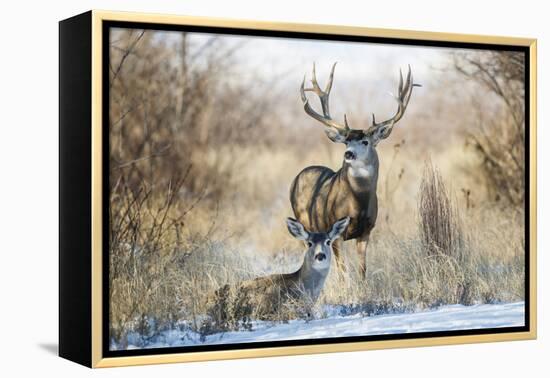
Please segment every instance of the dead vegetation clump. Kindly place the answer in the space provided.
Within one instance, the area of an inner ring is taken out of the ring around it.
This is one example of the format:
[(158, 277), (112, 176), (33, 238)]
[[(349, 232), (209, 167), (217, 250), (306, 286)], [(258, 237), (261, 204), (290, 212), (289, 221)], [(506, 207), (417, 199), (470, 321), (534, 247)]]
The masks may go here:
[(438, 170), (434, 168), (431, 162), (427, 161), (425, 164), (424, 171), (419, 191), (418, 209), (419, 219), (419, 233), (424, 247), (428, 256), (438, 256), (443, 255), (457, 257), (464, 245), (464, 235), (460, 218), (456, 204), (452, 199)]
[(477, 109), (478, 115), (477, 130), (469, 134), (469, 142), (474, 148), (480, 159), (479, 168), (490, 195), (494, 201), (501, 201), (513, 206), (523, 206), (525, 198), (525, 82), (525, 61), (523, 53), (504, 51), (458, 53), (454, 55), (454, 66), (457, 71), (470, 80), (481, 86), (497, 99), (500, 106), (490, 109)]
[(121, 179), (112, 190), (109, 220), (110, 225), (109, 298), (110, 304), (109, 313), (111, 337), (122, 342), (129, 330), (139, 330), (139, 334), (146, 335), (154, 333), (165, 324), (172, 322), (179, 317), (178, 308), (172, 299), (175, 293), (174, 288), (167, 279), (174, 267), (184, 264), (186, 255), (180, 233), (183, 220), (183, 216), (175, 211), (178, 204), (178, 193), (183, 182), (177, 180), (173, 186), (169, 186), (161, 195), (145, 184), (136, 189), (131, 188)]
[(315, 302), (306, 295), (298, 296), (292, 296), (289, 290), (281, 289), (278, 285), (269, 283), (270, 277), (265, 277), (233, 285), (224, 285), (208, 296), (206, 316), (203, 321), (199, 331), (203, 337), (210, 334), (222, 332), (244, 330), (253, 330), (254, 321), (285, 322), (298, 319), (309, 321), (318, 310)]

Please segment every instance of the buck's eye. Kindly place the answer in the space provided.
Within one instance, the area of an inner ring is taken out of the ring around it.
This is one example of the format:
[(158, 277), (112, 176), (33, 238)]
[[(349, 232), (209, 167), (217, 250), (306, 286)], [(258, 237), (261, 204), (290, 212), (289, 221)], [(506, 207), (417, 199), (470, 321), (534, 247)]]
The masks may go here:
[(326, 243), (327, 246), (330, 246), (331, 244), (331, 240), (327, 240)]
[(308, 247), (312, 247), (313, 245), (314, 244), (310, 241), (307, 242)]
[(363, 145), (367, 146), (369, 144), (368, 140), (363, 140), (362, 143)]

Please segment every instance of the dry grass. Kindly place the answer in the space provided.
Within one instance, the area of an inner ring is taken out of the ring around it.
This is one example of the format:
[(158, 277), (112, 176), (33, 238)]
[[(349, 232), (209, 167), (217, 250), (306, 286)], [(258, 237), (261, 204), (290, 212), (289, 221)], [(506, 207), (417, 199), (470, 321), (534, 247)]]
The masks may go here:
[[(119, 347), (125, 347), (127, 333), (134, 330), (144, 336), (143, 342), (164, 329), (183, 325), (203, 335), (237, 329), (251, 329), (253, 320), (261, 318), (253, 305), (237, 300), (242, 296), (234, 289), (239, 282), (271, 273), (288, 273), (298, 268), (302, 260), (303, 247), (287, 234), (284, 224), (285, 216), (291, 215), (285, 185), (275, 185), (282, 182), (305, 162), (295, 162), (289, 167), (292, 155), (276, 151), (263, 150), (254, 163), (261, 167), (268, 161), (271, 165), (269, 178), (256, 166), (242, 179), (243, 191), (231, 201), (223, 202), (214, 207), (206, 200), (192, 201), (180, 192), (170, 208), (163, 207), (172, 192), (165, 189), (155, 193), (142, 192), (142, 201), (131, 201), (132, 196), (124, 196), (135, 207), (130, 210), (113, 199), (112, 209), (133, 220), (132, 227), (138, 233), (127, 232), (123, 242), (112, 243), (111, 262), (113, 271), (121, 272), (111, 276), (111, 339)], [(523, 300), (524, 266), (523, 211), (486, 204), (467, 208), (465, 197), (456, 197), (441, 174), (428, 164), (419, 184), (416, 175), (404, 175), (395, 185), (395, 198), (401, 198), (401, 186), (408, 187), (412, 179), (418, 186), (417, 195), (408, 193), (418, 210), (400, 210), (398, 201), (386, 211), (393, 215), (387, 219), (379, 219), (368, 248), (367, 277), (365, 281), (357, 279), (354, 242), (344, 242), (344, 257), (349, 268), (346, 274), (330, 273), (319, 301), (315, 304), (299, 303), (284, 309), (274, 321), (323, 316), (325, 305), (338, 306), (342, 314), (359, 313), (367, 315), (389, 312), (398, 312), (455, 303), (470, 304)], [(212, 293), (226, 285), (229, 291), (222, 302), (212, 302)], [(161, 240), (153, 243), (142, 235), (162, 235)], [(272, 184), (257, 192), (263, 176)], [(158, 224), (163, 211), (167, 212), (169, 222)], [(382, 173), (382, 186), (387, 177)], [(305, 160), (316, 158), (308, 155)]]

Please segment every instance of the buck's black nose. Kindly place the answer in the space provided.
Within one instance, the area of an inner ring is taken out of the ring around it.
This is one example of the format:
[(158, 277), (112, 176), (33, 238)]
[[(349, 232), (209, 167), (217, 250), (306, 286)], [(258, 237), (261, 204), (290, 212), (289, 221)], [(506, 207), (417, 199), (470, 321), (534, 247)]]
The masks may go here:
[(355, 160), (356, 156), (352, 151), (346, 151), (344, 155), (344, 158), (347, 160)]
[(320, 253), (315, 256), (315, 260), (322, 261), (326, 259), (326, 255), (324, 253)]

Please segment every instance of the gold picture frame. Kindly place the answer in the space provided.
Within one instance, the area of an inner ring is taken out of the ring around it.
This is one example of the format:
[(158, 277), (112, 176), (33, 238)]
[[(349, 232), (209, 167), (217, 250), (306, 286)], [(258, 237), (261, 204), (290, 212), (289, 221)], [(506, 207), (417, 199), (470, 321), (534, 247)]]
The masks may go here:
[[(61, 182), (60, 221), (62, 225), (60, 232), (60, 356), (91, 367), (106, 367), (275, 356), (445, 345), (535, 339), (537, 335), (536, 203), (536, 149), (537, 39), (368, 28), (363, 27), (265, 22), (153, 14), (101, 11), (94, 10), (60, 23), (60, 146)], [(519, 46), (525, 48), (529, 55), (528, 148), (529, 154), (528, 181), (529, 214), (528, 261), (528, 331), (434, 337), (302, 345), (190, 352), (167, 353), (114, 357), (104, 356), (105, 320), (103, 314), (103, 290), (105, 285), (103, 252), (105, 235), (103, 227), (104, 173), (103, 117), (105, 117), (104, 100), (104, 28), (107, 22), (150, 24), (173, 26), (183, 25), (192, 26), (343, 36), (370, 37), (427, 42), (465, 43), (482, 45)], [(78, 153), (65, 145), (74, 141), (76, 137), (88, 146), (90, 167), (70, 166), (69, 153)], [(88, 196), (84, 204), (88, 218), (81, 223), (73, 222), (76, 216), (69, 208), (82, 198)], [(86, 71), (69, 74), (65, 70), (73, 59), (82, 59), (89, 69), (89, 77), (82, 78)], [(62, 91), (69, 91), (75, 80), (81, 83), (78, 90), (90, 96), (82, 98), (74, 94), (64, 96)], [(82, 186), (86, 191), (77, 192), (74, 183), (79, 177), (76, 170), (84, 170)], [(74, 239), (82, 234), (86, 234), (90, 245)], [(73, 123), (82, 120), (89, 121), (89, 128)], [(83, 57), (75, 58), (82, 48), (89, 49)], [(76, 115), (69, 111), (76, 106), (83, 110)], [(82, 298), (74, 300), (79, 290)], [(77, 232), (72, 240), (68, 234)], [(81, 257), (73, 256), (83, 251)]]

